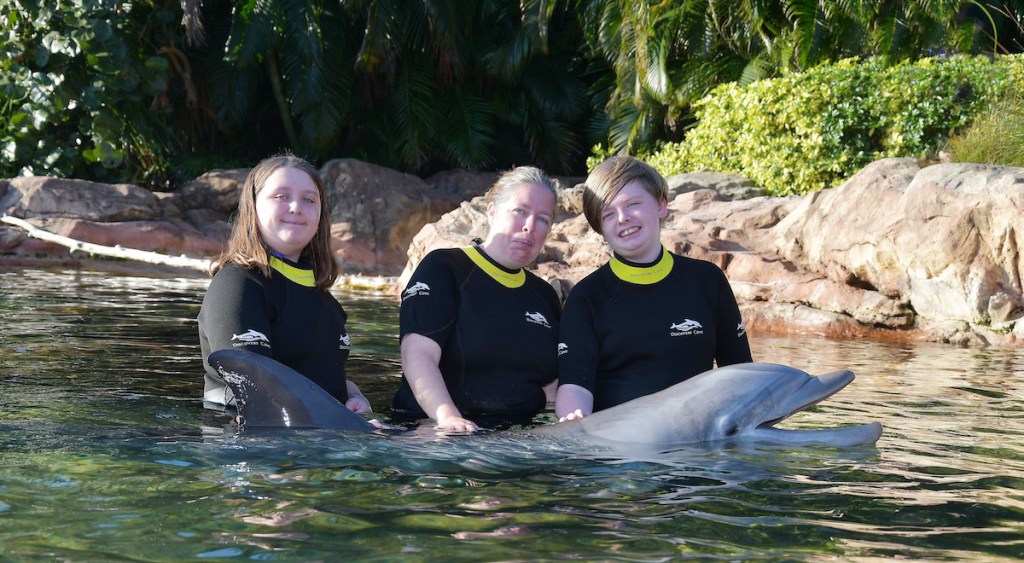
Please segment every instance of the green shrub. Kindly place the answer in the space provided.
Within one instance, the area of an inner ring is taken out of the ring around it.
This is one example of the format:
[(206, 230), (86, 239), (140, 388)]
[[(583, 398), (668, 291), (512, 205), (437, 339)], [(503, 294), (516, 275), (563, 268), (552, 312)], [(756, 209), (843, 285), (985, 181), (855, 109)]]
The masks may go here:
[(174, 44), (180, 15), (172, 9), (161, 9), (157, 2), (124, 3), (113, 0), (57, 0), (46, 2), (35, 0), (14, 0), (0, 12), (0, 178), (21, 175), (46, 175), (95, 179), (103, 181), (144, 181), (148, 176), (160, 174), (159, 166), (166, 165), (169, 107), (160, 103), (168, 95), (170, 74), (168, 58), (160, 53), (159, 46)]
[(755, 82), (743, 87), (730, 84), (718, 87), (694, 105), (697, 123), (682, 142), (663, 146), (647, 160), (666, 175), (695, 170), (711, 170), (743, 174), (775, 195), (798, 194), (838, 185), (862, 167), (878, 158), (896, 156), (927, 156), (943, 146), (951, 133), (967, 124), (1005, 92), (1024, 64), (1021, 57), (1000, 57), (993, 62), (986, 58), (956, 56), (948, 58), (930, 58), (888, 66), (878, 59), (849, 59), (821, 66), (804, 73)]
[(1006, 166), (1024, 167), (1024, 81), (1024, 75), (1011, 79), (1011, 87), (1009, 93), (976, 118), (971, 125), (956, 133), (950, 138), (947, 150), (952, 160), (958, 162), (970, 162)]

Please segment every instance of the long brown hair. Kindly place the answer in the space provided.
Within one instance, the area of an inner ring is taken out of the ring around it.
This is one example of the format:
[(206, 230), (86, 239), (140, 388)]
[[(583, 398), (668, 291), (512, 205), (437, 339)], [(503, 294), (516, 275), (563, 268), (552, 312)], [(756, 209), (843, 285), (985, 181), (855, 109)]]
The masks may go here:
[(312, 264), (317, 288), (325, 292), (334, 284), (340, 274), (340, 269), (330, 249), (330, 208), (326, 200), (325, 187), (317, 169), (303, 159), (290, 154), (281, 154), (264, 159), (250, 171), (243, 184), (240, 195), (238, 208), (227, 247), (211, 268), (211, 274), (215, 274), (225, 263), (233, 263), (243, 267), (259, 270), (265, 277), (271, 277), (269, 262), (271, 251), (260, 235), (256, 210), (256, 196), (263, 188), (268, 178), (279, 168), (293, 168), (304, 172), (310, 177), (317, 189), (320, 199), (320, 213), (316, 234), (303, 250), (300, 258)]

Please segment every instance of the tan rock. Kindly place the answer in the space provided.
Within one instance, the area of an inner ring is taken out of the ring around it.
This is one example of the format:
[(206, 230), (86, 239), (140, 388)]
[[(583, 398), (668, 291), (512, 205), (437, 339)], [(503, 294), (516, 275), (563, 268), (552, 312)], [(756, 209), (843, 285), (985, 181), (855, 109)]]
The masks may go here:
[(779, 252), (801, 269), (819, 272), (836, 281), (877, 292), (901, 300), (921, 319), (978, 325), (1006, 322), (1024, 316), (1021, 288), (1022, 267), (1020, 249), (1024, 243), (1024, 170), (971, 164), (939, 164), (922, 169), (911, 159), (890, 159), (873, 163), (835, 190), (827, 190), (808, 196), (776, 229)]
[(238, 169), (216, 169), (208, 171), (192, 181), (185, 183), (179, 191), (186, 208), (191, 209), (211, 209), (226, 215), (235, 213), (239, 200), (240, 190), (251, 168), (240, 168)]
[(73, 217), (96, 221), (120, 221), (149, 220), (159, 217), (161, 206), (156, 196), (148, 190), (129, 184), (104, 184), (82, 180), (45, 177), (18, 177), (11, 180), (0, 201), (0, 212), (21, 218), (36, 216)]
[(184, 255), (194, 257), (209, 257), (220, 253), (226, 238), (202, 232), (186, 222), (178, 220), (168, 221), (138, 221), (100, 222), (69, 218), (35, 219), (34, 224), (49, 232), (74, 239), (104, 246), (119, 246), (126, 248), (150, 251), (173, 255)]
[(461, 200), (460, 196), (433, 188), (420, 178), (353, 159), (338, 159), (327, 162), (320, 170), (331, 207), (332, 233), (336, 258), (346, 271), (371, 274), (393, 274), (401, 271), (407, 261), (406, 252), (415, 235), (422, 227), (458, 205)]

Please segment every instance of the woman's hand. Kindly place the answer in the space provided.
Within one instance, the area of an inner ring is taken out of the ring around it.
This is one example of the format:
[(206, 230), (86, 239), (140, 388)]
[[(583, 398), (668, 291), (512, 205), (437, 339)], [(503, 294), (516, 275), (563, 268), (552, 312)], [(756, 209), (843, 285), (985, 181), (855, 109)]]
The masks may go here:
[(559, 422), (563, 422), (582, 419), (587, 415), (582, 412), (579, 408), (575, 410), (566, 414), (566, 415), (559, 418)]
[(464, 418), (452, 399), (448, 391), (439, 367), (441, 352), (440, 346), (429, 338), (416, 333), (410, 333), (403, 337), (400, 347), (404, 374), (418, 403), (428, 417), (437, 421), (437, 429), (448, 432), (472, 432), (478, 430), (478, 426), (473, 422)]
[(458, 416), (450, 416), (438, 420), (436, 429), (447, 432), (475, 432), (480, 428), (472, 421)]
[(585, 388), (574, 384), (565, 384), (558, 387), (555, 410), (560, 422), (582, 419), (593, 412), (593, 394)]
[(371, 406), (367, 398), (360, 394), (354, 395), (350, 394), (348, 399), (345, 404), (348, 409), (356, 413), (363, 414), (372, 412)]
[(350, 410), (356, 413), (362, 414), (372, 412), (372, 408), (370, 402), (361, 392), (356, 384), (347, 379), (346, 386), (348, 398), (344, 405)]

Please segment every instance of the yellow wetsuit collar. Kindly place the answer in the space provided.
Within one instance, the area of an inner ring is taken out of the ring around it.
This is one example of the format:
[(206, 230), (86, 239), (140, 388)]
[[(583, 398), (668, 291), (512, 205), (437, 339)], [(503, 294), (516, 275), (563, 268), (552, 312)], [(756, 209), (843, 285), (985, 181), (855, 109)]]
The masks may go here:
[(668, 250), (663, 246), (662, 256), (657, 262), (649, 266), (637, 266), (629, 264), (614, 256), (610, 261), (611, 270), (617, 278), (630, 283), (642, 285), (654, 284), (666, 278), (672, 270), (674, 260)]
[(521, 268), (514, 272), (511, 272), (495, 263), (476, 246), (468, 246), (462, 248), (466, 255), (482, 270), (505, 287), (512, 288), (517, 288), (522, 286), (525, 282), (526, 278), (525, 271)]
[(269, 262), (270, 267), (280, 273), (293, 282), (305, 287), (316, 287), (315, 273), (313, 270), (300, 268), (292, 265), (275, 256), (271, 256)]

